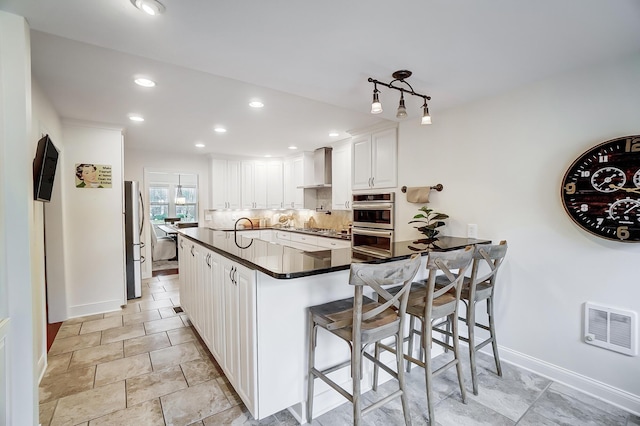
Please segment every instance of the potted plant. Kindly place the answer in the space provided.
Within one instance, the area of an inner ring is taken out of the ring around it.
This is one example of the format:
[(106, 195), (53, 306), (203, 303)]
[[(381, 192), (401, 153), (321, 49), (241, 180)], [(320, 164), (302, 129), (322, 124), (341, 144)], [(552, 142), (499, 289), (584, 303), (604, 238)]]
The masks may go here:
[(427, 243), (433, 241), (440, 232), (436, 229), (446, 224), (442, 221), (450, 216), (437, 212), (424, 206), (419, 209), (420, 213), (416, 214), (411, 221), (407, 223), (412, 224), (418, 223), (422, 225), (418, 226), (413, 226), (419, 231), (426, 236), (426, 240), (419, 241)]

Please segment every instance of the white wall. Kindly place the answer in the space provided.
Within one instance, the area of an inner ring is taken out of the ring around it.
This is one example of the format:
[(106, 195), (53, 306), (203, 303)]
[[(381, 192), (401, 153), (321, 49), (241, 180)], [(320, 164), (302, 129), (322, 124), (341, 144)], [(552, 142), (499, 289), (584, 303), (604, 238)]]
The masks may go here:
[[(210, 179), (209, 164), (209, 157), (203, 154), (199, 155), (187, 154), (179, 155), (158, 151), (154, 151), (130, 149), (126, 148), (126, 134), (125, 136), (124, 169), (124, 180), (135, 180), (141, 183), (141, 189), (145, 189), (144, 174), (145, 168), (149, 170), (192, 173), (198, 175), (198, 194), (199, 206), (198, 217), (201, 223), (204, 219), (204, 210), (209, 208), (209, 183)], [(145, 206), (145, 227), (142, 240), (146, 243), (143, 254), (146, 259), (151, 259), (151, 241), (148, 224), (148, 194), (143, 190)], [(147, 261), (142, 264), (142, 277), (147, 278), (151, 276), (151, 262)]]
[[(64, 160), (61, 165), (61, 174), (65, 175), (63, 193), (63, 201), (65, 205), (64, 219), (66, 288), (69, 318), (119, 309), (126, 302), (124, 265), (122, 134), (121, 129), (101, 128), (92, 125), (72, 124), (64, 123), (63, 128), (65, 143), (65, 151)], [(88, 163), (99, 165), (110, 165), (112, 169), (112, 188), (75, 188), (75, 164)]]
[[(442, 193), (432, 192), (430, 206), (451, 216), (445, 234), (465, 236), (467, 223), (477, 224), (479, 236), (496, 242), (505, 238), (510, 245), (497, 293), (497, 328), (503, 357), (606, 398), (640, 413), (640, 360), (581, 343), (583, 303), (591, 301), (640, 312), (640, 244), (619, 243), (597, 238), (579, 229), (564, 211), (560, 197), (561, 179), (572, 161), (592, 146), (613, 138), (640, 133), (640, 59), (639, 55), (621, 61), (563, 74), (496, 97), (438, 114), (437, 99), (432, 100), (433, 126), (420, 126), (417, 119), (404, 122), (399, 129), (399, 186), (445, 185)], [(399, 241), (420, 236), (408, 223), (419, 205), (408, 203), (398, 190), (397, 226)]]
[(42, 324), (35, 324), (43, 318), (42, 312), (37, 312), (41, 298), (37, 293), (42, 291), (41, 256), (32, 256), (33, 239), (38, 237), (38, 230), (33, 227), (34, 222), (32, 178), (33, 143), (31, 136), (31, 81), (29, 29), (24, 18), (0, 11), (0, 242), (0, 322), (4, 322), (2, 332), (4, 339), (0, 343), (0, 424), (36, 424), (38, 419), (37, 362), (42, 356)]

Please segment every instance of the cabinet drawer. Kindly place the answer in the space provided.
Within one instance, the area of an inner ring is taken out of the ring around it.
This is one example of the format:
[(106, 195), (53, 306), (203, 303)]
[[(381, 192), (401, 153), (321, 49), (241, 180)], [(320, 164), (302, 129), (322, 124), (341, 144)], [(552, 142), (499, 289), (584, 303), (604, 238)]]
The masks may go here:
[(347, 248), (351, 247), (351, 241), (342, 240), (331, 238), (317, 237), (317, 245), (321, 247), (329, 248), (334, 249)]
[(318, 236), (317, 238), (317, 236), (294, 233), (291, 233), (290, 237), (290, 241), (313, 245), (317, 245)]
[(291, 234), (290, 232), (282, 231), (275, 231), (275, 239), (278, 240), (285, 240), (289, 241), (291, 238)]

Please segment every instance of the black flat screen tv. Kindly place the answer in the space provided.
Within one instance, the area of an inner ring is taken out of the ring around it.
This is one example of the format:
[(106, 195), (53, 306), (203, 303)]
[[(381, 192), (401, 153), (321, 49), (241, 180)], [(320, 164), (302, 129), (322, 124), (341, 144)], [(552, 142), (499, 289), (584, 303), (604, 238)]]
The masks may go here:
[(50, 202), (52, 193), (59, 152), (47, 134), (39, 140), (33, 164), (34, 194), (34, 199), (38, 201)]

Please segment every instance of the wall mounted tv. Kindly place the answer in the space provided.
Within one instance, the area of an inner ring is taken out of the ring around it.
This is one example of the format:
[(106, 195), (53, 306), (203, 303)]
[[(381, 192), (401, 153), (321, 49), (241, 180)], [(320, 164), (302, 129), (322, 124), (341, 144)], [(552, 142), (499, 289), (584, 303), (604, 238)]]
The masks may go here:
[(34, 193), (34, 199), (38, 201), (50, 202), (52, 193), (59, 152), (52, 142), (48, 135), (44, 135), (38, 142), (36, 153), (33, 163)]

